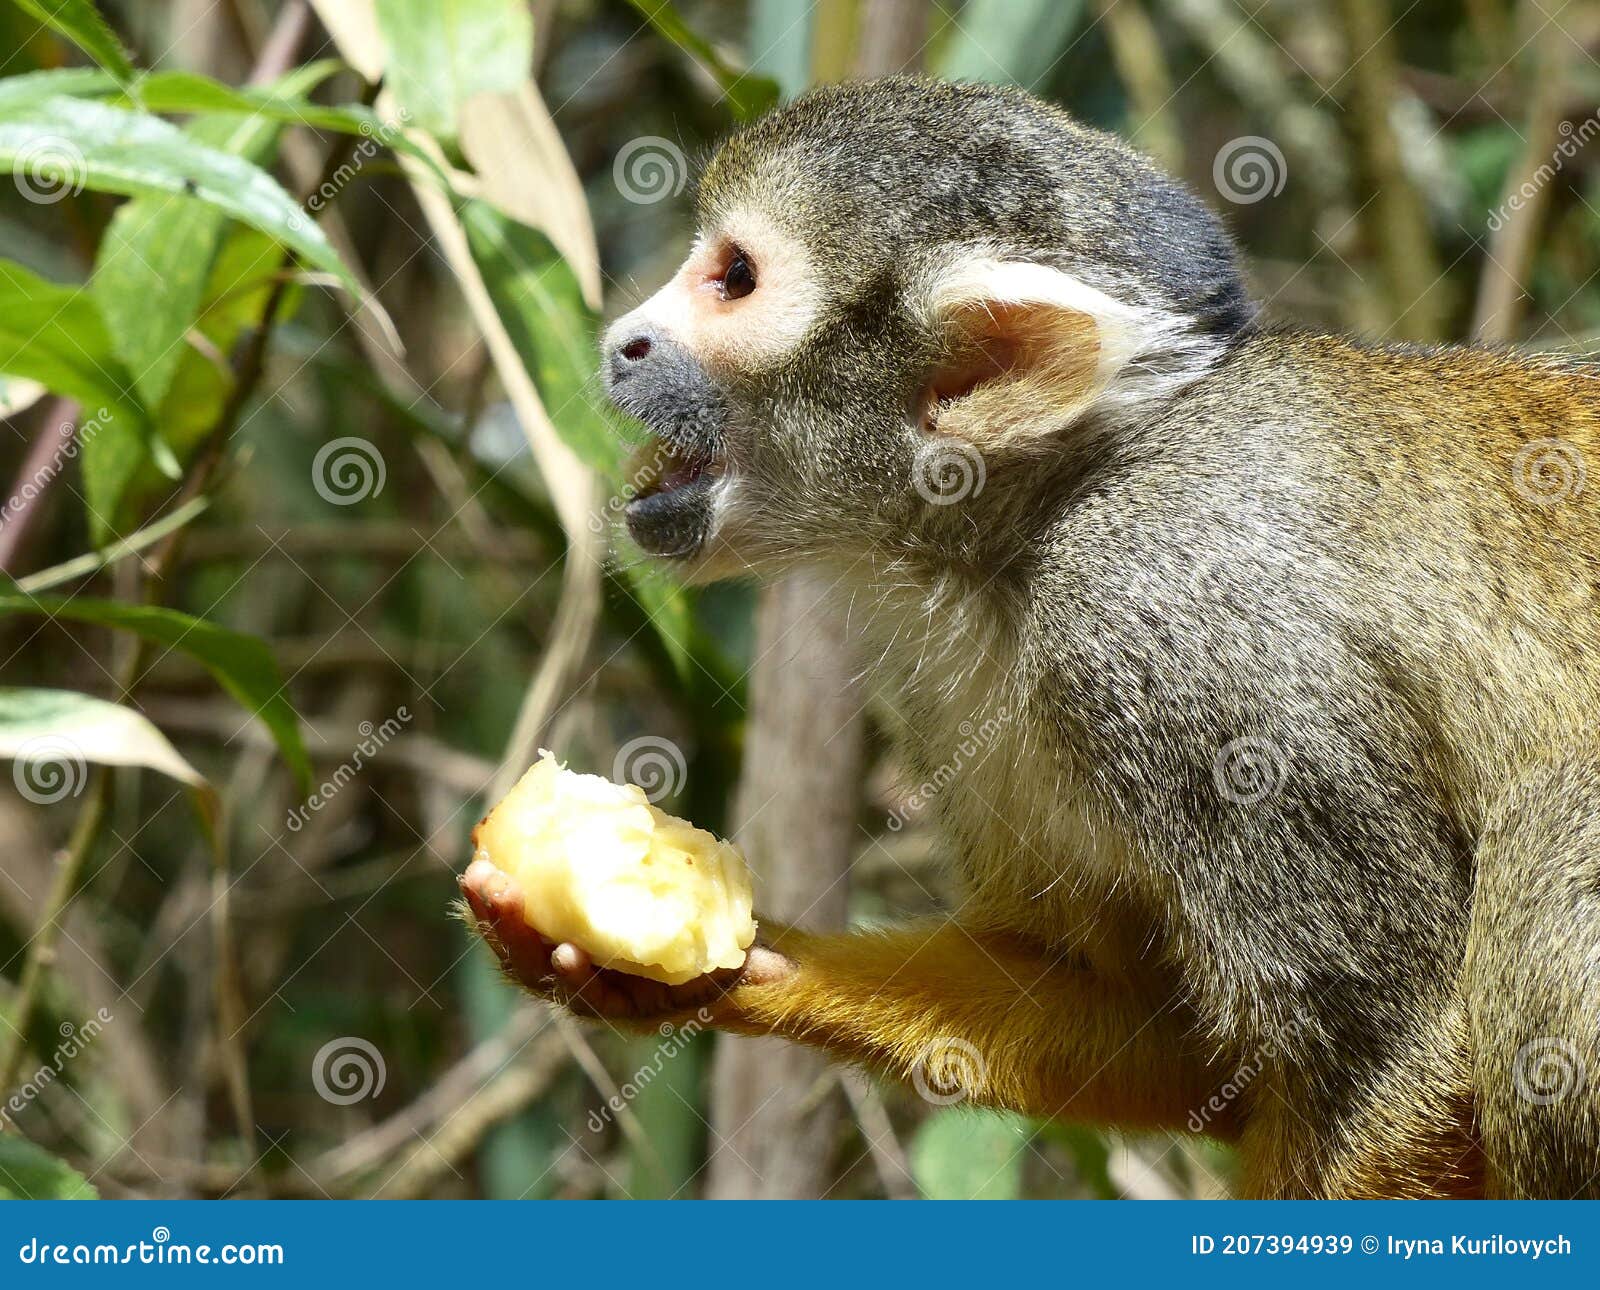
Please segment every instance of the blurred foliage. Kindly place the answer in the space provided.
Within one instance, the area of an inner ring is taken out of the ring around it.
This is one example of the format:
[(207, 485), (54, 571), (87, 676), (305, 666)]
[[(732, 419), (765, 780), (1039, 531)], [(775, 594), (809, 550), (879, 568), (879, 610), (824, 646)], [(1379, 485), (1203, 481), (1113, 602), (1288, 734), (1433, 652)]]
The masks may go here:
[(96, 1191), (77, 1171), (26, 1139), (16, 1135), (0, 1136), (0, 1199), (43, 1200), (85, 1200), (98, 1198)]
[[(728, 128), (820, 74), (844, 74), (878, 0), (389, 0), (336, 6), (352, 25), (329, 33), (298, 1), (39, 3), (0, 1), (0, 158), (14, 182), (0, 185), (0, 473), (12, 482), (0, 524), (5, 680), (0, 745), (18, 757), (0, 812), (0, 997), (0, 1194), (573, 1196), (698, 1195), (708, 1148), (710, 1035), (632, 1041), (555, 1022), (508, 991), (446, 910), (490, 781), (537, 737), (582, 768), (609, 773), (615, 748), (643, 732), (675, 743), (689, 771), (672, 808), (719, 828), (739, 769), (752, 596), (740, 586), (687, 595), (612, 546), (591, 608), (574, 588), (617, 518), (609, 505), (632, 433), (598, 397), (595, 330), (671, 272), (690, 232), (690, 169)], [(1489, 0), (1375, 8), (1384, 44), (1376, 75), (1351, 53), (1349, 18), (1369, 0), (927, 0), (921, 66), (938, 75), (1018, 82), (1161, 156), (1226, 217), (1270, 317), (1384, 335), (1584, 348), (1600, 330), (1597, 14)], [(1226, 1151), (1202, 1141), (1137, 1138), (923, 1103), (909, 1090), (880, 1089), (837, 1141), (834, 1196), (1081, 1196), (1218, 1194), (1232, 1168)], [(950, 894), (928, 820), (890, 830), (904, 787), (879, 729), (851, 900), (861, 922), (936, 909)], [(137, 770), (186, 763), (208, 779), (222, 813), (209, 839), (180, 782)], [(1269, 143), (1266, 187), (1243, 191), (1225, 161), (1241, 139)], [(566, 644), (577, 656), (529, 732), (530, 678)], [(1421, 266), (1437, 305), (1419, 320), (1393, 303)], [(622, 168), (642, 141), (665, 169), (645, 191)], [(114, 1019), (68, 1053), (61, 1036), (102, 1008)], [(557, 438), (542, 445), (524, 413), (541, 404)], [(1536, 177), (1537, 200), (1509, 202), (1524, 171)], [(467, 257), (445, 252), (451, 219)]]

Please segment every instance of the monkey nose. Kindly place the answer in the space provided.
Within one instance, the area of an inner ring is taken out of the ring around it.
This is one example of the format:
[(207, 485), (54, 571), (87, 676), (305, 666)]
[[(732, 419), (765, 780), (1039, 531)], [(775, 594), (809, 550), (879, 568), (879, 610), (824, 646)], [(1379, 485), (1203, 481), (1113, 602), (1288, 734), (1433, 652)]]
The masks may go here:
[(607, 356), (607, 364), (611, 378), (615, 380), (624, 379), (654, 354), (658, 354), (661, 347), (661, 340), (649, 326), (643, 328), (623, 330), (610, 347)]

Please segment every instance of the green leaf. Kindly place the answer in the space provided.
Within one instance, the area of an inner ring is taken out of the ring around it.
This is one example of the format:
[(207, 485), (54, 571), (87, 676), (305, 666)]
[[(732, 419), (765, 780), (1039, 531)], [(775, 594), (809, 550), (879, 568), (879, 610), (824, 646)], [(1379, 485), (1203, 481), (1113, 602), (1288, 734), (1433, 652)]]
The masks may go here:
[(98, 1193), (79, 1172), (17, 1133), (0, 1133), (0, 1200), (98, 1200)]
[[(209, 342), (209, 352), (185, 343), (165, 397), (150, 419), (161, 444), (182, 463), (188, 460), (214, 427), (234, 386), (231, 369), (214, 357), (231, 352), (244, 330), (257, 322), (281, 267), (282, 252), (276, 241), (252, 228), (235, 225), (226, 231), (202, 295), (203, 305), (192, 330)], [(141, 443), (129, 441), (126, 436), (95, 436), (83, 442), (83, 463), (93, 542), (106, 544), (119, 532), (124, 521), (135, 522), (139, 502), (161, 485), (161, 478), (151, 466)], [(292, 318), (301, 291), (291, 285), (276, 316), (280, 326)]]
[(1071, 1157), (1081, 1180), (1096, 1197), (1102, 1199), (1121, 1199), (1122, 1192), (1110, 1175), (1110, 1148), (1104, 1136), (1100, 1131), (1083, 1126), (1052, 1120), (1041, 1123), (1040, 1128), (1045, 1136), (1062, 1147)]
[[(282, 124), (299, 125), (363, 138), (350, 167), (358, 170), (364, 159), (384, 146), (414, 159), (446, 190), (450, 182), (431, 154), (408, 139), (403, 127), (411, 122), (411, 110), (403, 108), (399, 122), (387, 121), (365, 104), (323, 105), (304, 97), (311, 89), (344, 66), (339, 60), (327, 59), (299, 66), (269, 87), (234, 87), (193, 72), (147, 72), (128, 92), (128, 102), (153, 112), (215, 114), (202, 117), (203, 121), (227, 119), (271, 139)], [(191, 133), (230, 152), (252, 155), (248, 147), (206, 137), (192, 127)]]
[(912, 1173), (922, 1193), (930, 1199), (1015, 1199), (1020, 1196), (1023, 1155), (1029, 1132), (1027, 1121), (1015, 1115), (954, 1106), (937, 1112), (920, 1126), (909, 1151)]
[[(185, 461), (215, 425), (233, 388), (233, 372), (226, 364), (220, 365), (212, 355), (231, 353), (241, 335), (258, 322), (281, 269), (281, 251), (273, 241), (255, 230), (236, 226), (225, 233), (201, 293), (203, 304), (191, 330), (208, 342), (211, 354), (186, 345), (166, 395), (153, 418), (162, 436), (180, 459)], [(277, 315), (280, 327), (291, 319), (300, 289), (291, 285)]]
[(132, 382), (114, 353), (110, 338), (90, 297), (82, 288), (49, 282), (14, 262), (0, 260), (0, 374), (36, 380), (52, 391), (79, 401), (87, 418), (103, 407), (110, 415), (136, 427), (144, 421), (140, 404), (127, 393)]
[[(83, 443), (84, 480), (93, 541), (104, 542), (114, 533), (123, 496), (142, 468), (149, 447), (167, 475), (177, 473), (177, 453), (197, 441), (209, 424), (195, 427), (196, 418), (212, 418), (226, 392), (226, 376), (183, 342), (196, 321), (214, 252), (228, 218), (239, 218), (266, 235), (304, 251), (304, 237), (322, 243), (320, 231), (251, 159), (267, 155), (289, 110), (253, 118), (236, 113), (198, 118), (184, 132), (154, 117), (68, 99), (66, 111), (81, 128), (85, 111), (102, 127), (95, 150), (87, 151), (67, 135), (48, 135), (34, 142), (30, 166), (54, 161), (57, 184), (93, 183), (100, 162), (113, 169), (106, 188), (137, 194), (116, 214), (103, 240), (91, 296), (109, 326), (103, 331), (120, 362), (95, 362), (126, 388), (131, 384), (147, 407), (159, 408), (160, 438), (153, 438), (148, 418), (114, 410)], [(268, 90), (224, 98), (224, 106), (254, 112), (261, 97), (283, 106), (311, 89), (335, 68), (326, 61), (296, 69)], [(0, 140), (14, 117), (5, 105), (50, 113), (58, 102), (47, 95), (6, 98), (0, 81)], [(157, 151), (134, 155), (111, 144), (132, 122), (137, 139), (154, 138)], [(176, 103), (198, 78), (162, 75), (149, 79)], [(198, 328), (224, 353), (238, 330), (221, 337), (202, 323)], [(187, 395), (175, 410), (165, 397), (177, 382)], [(312, 263), (338, 265), (324, 244)], [(234, 185), (221, 200), (214, 188)], [(41, 181), (40, 191), (59, 192)], [(150, 165), (161, 172), (150, 180)], [(90, 409), (106, 403), (98, 396)]]
[(95, 434), (79, 438), (84, 499), (91, 543), (104, 544), (116, 537), (121, 519), (119, 511), (129, 483), (141, 468), (151, 461), (145, 436), (131, 431), (116, 418), (96, 423)]
[(178, 71), (146, 73), (128, 92), (129, 98), (148, 111), (170, 113), (229, 114), (261, 118), (277, 124), (296, 124), (348, 134), (376, 135), (391, 132), (377, 113), (363, 105), (327, 106), (304, 97), (304, 90), (326, 79), (343, 66), (336, 60), (322, 60), (303, 66), (273, 86), (236, 88), (199, 74)]
[(0, 111), (60, 95), (91, 95), (115, 91), (117, 84), (115, 79), (103, 71), (92, 68), (54, 68), (0, 78)]
[(693, 611), (688, 590), (653, 564), (633, 561), (626, 570), (628, 588), (662, 643), (679, 679), (688, 680), (696, 648)]
[(477, 93), (514, 90), (530, 76), (533, 33), (531, 14), (524, 0), (377, 0), (377, 22), (387, 50), (386, 83), (418, 125), (448, 139), (456, 134), (459, 105)]
[(207, 787), (206, 778), (183, 758), (155, 725), (135, 709), (84, 694), (52, 689), (0, 687), (0, 756), (24, 762), (42, 759), (58, 764), (65, 756), (106, 765), (139, 766), (160, 772), (195, 788)]
[(57, 96), (0, 109), (0, 164), (36, 182), (91, 188), (128, 195), (165, 193), (191, 196), (216, 206), (233, 217), (274, 236), (310, 264), (334, 275), (354, 293), (356, 283), (318, 227), (270, 175), (243, 159), (199, 143), (172, 124), (148, 113), (119, 110), (95, 101)]
[[(147, 407), (159, 408), (185, 350), (185, 338), (196, 321), (211, 264), (229, 214), (213, 204), (164, 192), (132, 198), (115, 213), (101, 241), (91, 288), (116, 348)], [(292, 102), (335, 70), (338, 64), (327, 60), (299, 68), (268, 90), (247, 94), (223, 89), (219, 115), (202, 117), (189, 124), (185, 133), (198, 142), (261, 164), (271, 155), (283, 117), (238, 115), (255, 111), (254, 101)], [(166, 110), (195, 110), (220, 106), (204, 91), (192, 103), (179, 92), (197, 82), (203, 89), (216, 83), (178, 72), (146, 77), (138, 87), (149, 105)], [(152, 84), (164, 85), (180, 107), (150, 102)]]
[(119, 209), (108, 226), (100, 244), (91, 290), (115, 345), (146, 405), (155, 408), (164, 396), (183, 350), (226, 216), (214, 206), (183, 196), (162, 193), (135, 198)]
[[(611, 415), (598, 406), (594, 382), (599, 360), (597, 340), (598, 319), (586, 304), (575, 274), (541, 231), (515, 221), (487, 202), (466, 200), (457, 209), (474, 258), (492, 300), (560, 435), (583, 462), (617, 487), (625, 448)], [(629, 588), (661, 640), (680, 676), (686, 675), (692, 654), (692, 618), (687, 592), (655, 566), (637, 562), (627, 569)]]
[(601, 411), (594, 382), (599, 363), (597, 316), (586, 305), (577, 277), (542, 231), (515, 221), (487, 202), (467, 199), (457, 209), (485, 285), (560, 434), (582, 461), (598, 472), (615, 479), (625, 451), (609, 416)]
[(124, 83), (133, 79), (136, 73), (130, 58), (115, 33), (90, 0), (14, 0), (18, 7), (74, 42), (103, 67)]
[(746, 47), (752, 52), (751, 69), (775, 81), (781, 98), (791, 98), (802, 92), (811, 82), (811, 71), (816, 21), (816, 7), (808, 5), (797, 14), (791, 0), (750, 0)]
[(656, 31), (684, 51), (711, 75), (727, 97), (734, 113), (740, 120), (748, 120), (769, 110), (779, 97), (780, 91), (775, 80), (733, 67), (711, 43), (694, 32), (668, 0), (629, 0), (630, 4), (645, 18)]
[(169, 649), (180, 649), (204, 665), (226, 691), (263, 721), (302, 787), (309, 786), (311, 771), (299, 730), (299, 718), (283, 694), (284, 684), (269, 650), (263, 641), (172, 609), (81, 597), (30, 596), (14, 591), (0, 591), (0, 613), (37, 614), (129, 631)]
[[(96, 462), (130, 470), (145, 457), (152, 430), (144, 409), (129, 393), (133, 383), (113, 349), (111, 339), (88, 292), (79, 287), (52, 283), (9, 261), (0, 261), (0, 373), (33, 380), (80, 403), (77, 438), (63, 441), (63, 453), (50, 463), (57, 470), (69, 449), (83, 456), (86, 503), (96, 541), (110, 532), (120, 487), (113, 469), (96, 469)], [(168, 453), (159, 458), (169, 474), (176, 474), (177, 464)]]

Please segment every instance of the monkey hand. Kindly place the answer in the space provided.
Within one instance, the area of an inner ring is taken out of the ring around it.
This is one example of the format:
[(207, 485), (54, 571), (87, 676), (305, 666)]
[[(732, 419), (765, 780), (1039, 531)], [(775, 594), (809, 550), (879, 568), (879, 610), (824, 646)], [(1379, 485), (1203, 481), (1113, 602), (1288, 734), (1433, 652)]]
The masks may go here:
[(588, 953), (572, 943), (553, 943), (524, 920), (522, 892), (510, 877), (484, 860), (475, 860), (461, 877), (460, 886), (479, 933), (499, 958), (506, 971), (533, 994), (562, 1005), (576, 1014), (619, 1022), (651, 1023), (682, 1013), (712, 1007), (738, 985), (762, 985), (782, 980), (795, 971), (795, 965), (781, 954), (758, 944), (750, 946), (743, 966), (713, 972), (680, 985), (670, 985), (593, 964)]

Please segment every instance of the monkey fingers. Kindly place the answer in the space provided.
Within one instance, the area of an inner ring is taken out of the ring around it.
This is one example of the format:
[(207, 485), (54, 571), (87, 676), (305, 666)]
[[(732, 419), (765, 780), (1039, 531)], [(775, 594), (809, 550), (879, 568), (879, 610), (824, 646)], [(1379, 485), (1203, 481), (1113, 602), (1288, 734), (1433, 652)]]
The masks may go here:
[(459, 883), (480, 931), (509, 974), (529, 990), (582, 1015), (616, 1021), (651, 1022), (704, 1006), (738, 983), (764, 983), (786, 975), (793, 967), (781, 955), (753, 946), (743, 968), (715, 972), (676, 987), (594, 964), (588, 952), (573, 944), (552, 942), (526, 921), (522, 893), (513, 880), (485, 861), (475, 861), (464, 873)]

